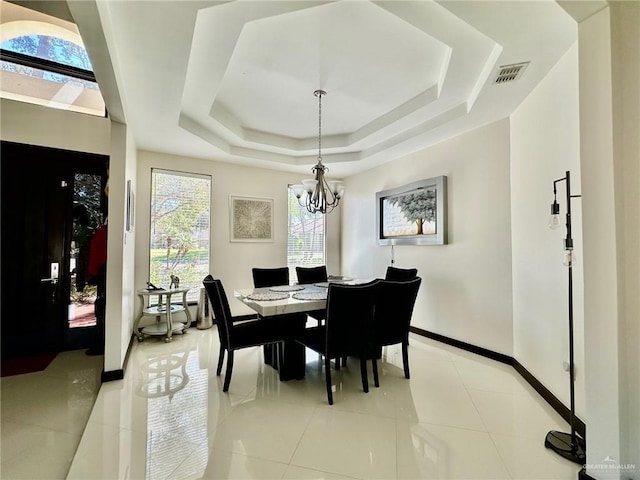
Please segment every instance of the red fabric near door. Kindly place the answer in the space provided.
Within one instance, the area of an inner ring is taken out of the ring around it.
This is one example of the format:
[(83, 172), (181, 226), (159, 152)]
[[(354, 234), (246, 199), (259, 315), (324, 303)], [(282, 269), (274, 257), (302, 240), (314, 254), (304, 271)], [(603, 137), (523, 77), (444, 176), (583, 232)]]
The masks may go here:
[(97, 276), (101, 269), (106, 264), (107, 252), (107, 224), (98, 227), (91, 240), (88, 270), (89, 278), (93, 278)]

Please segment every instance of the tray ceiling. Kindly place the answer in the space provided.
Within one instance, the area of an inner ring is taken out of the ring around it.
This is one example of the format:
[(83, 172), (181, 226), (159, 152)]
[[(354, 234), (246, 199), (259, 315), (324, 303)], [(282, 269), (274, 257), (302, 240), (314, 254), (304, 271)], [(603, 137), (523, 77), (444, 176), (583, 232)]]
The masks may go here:
[[(126, 121), (140, 149), (296, 171), (307, 171), (317, 157), (318, 106), (314, 91), (321, 88), (328, 93), (323, 99), (323, 158), (334, 176), (347, 176), (510, 115), (577, 39), (577, 23), (555, 1), (348, 1), (325, 2), (303, 1), (235, 1), (132, 1), (94, 2), (95, 15), (81, 15), (84, 1), (68, 4), (82, 32), (102, 29), (109, 52), (88, 49), (95, 65), (106, 53), (114, 71)], [(503, 66), (529, 62), (515, 81), (494, 83)]]

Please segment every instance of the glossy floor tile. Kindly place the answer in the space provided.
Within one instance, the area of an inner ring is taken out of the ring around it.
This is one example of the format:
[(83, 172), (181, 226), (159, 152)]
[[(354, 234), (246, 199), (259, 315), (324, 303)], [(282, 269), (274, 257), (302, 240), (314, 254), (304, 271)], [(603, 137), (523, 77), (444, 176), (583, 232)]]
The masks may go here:
[(99, 391), (103, 357), (99, 356), (86, 356), (84, 350), (60, 353), (44, 371), (8, 377), (0, 378), (0, 479), (64, 479), (67, 474)]
[[(316, 353), (308, 351), (305, 380), (280, 382), (276, 371), (264, 365), (260, 347), (237, 351), (229, 394), (222, 392), (223, 377), (215, 376), (219, 344), (215, 327), (208, 330), (191, 329), (168, 344), (154, 338), (134, 345), (124, 379), (102, 385), (67, 475), (69, 479), (359, 479), (576, 479), (579, 467), (544, 449), (543, 442), (547, 430), (569, 428), (562, 420), (510, 367), (413, 335), (409, 349), (412, 379), (404, 379), (400, 348), (386, 347), (380, 367), (381, 385), (363, 394), (358, 361), (350, 359), (348, 367), (332, 372), (335, 405), (327, 405), (323, 368)], [(54, 415), (48, 410), (43, 413), (27, 402), (25, 409), (35, 416), (53, 418), (21, 430), (14, 423), (22, 399), (29, 397), (29, 388), (21, 386), (15, 400), (11, 401), (2, 425), (13, 439), (33, 437), (42, 446), (61, 444), (49, 457), (68, 455), (57, 436), (72, 435), (84, 427), (78, 413)], [(65, 478), (66, 470), (59, 476), (37, 477), (38, 466), (20, 461), (22, 448), (18, 442), (3, 451), (2, 466), (9, 465), (15, 478)]]

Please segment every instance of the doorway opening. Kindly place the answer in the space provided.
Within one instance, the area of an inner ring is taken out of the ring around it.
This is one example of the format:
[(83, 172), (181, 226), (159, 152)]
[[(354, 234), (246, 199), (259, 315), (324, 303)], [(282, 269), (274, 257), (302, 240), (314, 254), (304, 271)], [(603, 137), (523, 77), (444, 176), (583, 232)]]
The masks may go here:
[(98, 352), (104, 347), (104, 316), (95, 314), (103, 310), (96, 307), (96, 297), (100, 306), (104, 303), (104, 267), (99, 275), (90, 275), (91, 246), (98, 230), (103, 232), (104, 246), (102, 259), (106, 259), (106, 232), (107, 198), (106, 191), (108, 160), (106, 156), (2, 141), (1, 146), (2, 240), (1, 244), (2, 256), (1, 348), (2, 360), (33, 357), (41, 354), (88, 348)]
[(97, 298), (97, 286), (89, 276), (88, 269), (91, 251), (91, 241), (95, 232), (103, 223), (101, 202), (102, 194), (102, 179), (100, 175), (85, 173), (74, 173), (72, 213), (73, 219), (69, 256), (70, 289), (68, 318), (69, 328), (82, 328), (94, 326), (98, 323), (95, 311), (95, 302)]

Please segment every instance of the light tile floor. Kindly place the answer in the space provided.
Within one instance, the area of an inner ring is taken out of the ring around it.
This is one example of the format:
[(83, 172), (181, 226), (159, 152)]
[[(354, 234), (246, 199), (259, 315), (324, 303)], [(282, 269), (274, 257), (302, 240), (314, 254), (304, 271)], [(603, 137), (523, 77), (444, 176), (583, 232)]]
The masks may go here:
[(86, 356), (85, 350), (61, 352), (43, 372), (0, 378), (0, 478), (5, 480), (14, 479), (65, 479), (100, 389), (100, 378), (103, 361), (103, 356)]
[[(124, 380), (106, 383), (101, 388), (68, 473), (68, 479), (307, 479), (576, 479), (580, 467), (543, 448), (544, 437), (549, 429), (567, 430), (568, 426), (511, 367), (412, 334), (410, 348), (411, 380), (404, 379), (400, 348), (386, 347), (380, 388), (372, 387), (368, 395), (362, 392), (357, 361), (351, 359), (348, 368), (332, 372), (336, 389), (333, 407), (327, 404), (322, 368), (315, 353), (307, 351), (306, 378), (302, 381), (279, 382), (276, 371), (263, 364), (260, 347), (237, 351), (229, 394), (221, 392), (223, 378), (215, 375), (219, 343), (215, 328), (202, 331), (192, 329), (169, 344), (152, 338), (134, 346)], [(31, 449), (30, 431), (5, 433), (5, 411), (3, 405), (2, 440), (11, 442), (5, 471), (4, 441), (2, 448), (2, 478), (65, 478), (56, 474), (67, 467), (52, 469), (52, 475), (28, 476), (35, 471), (29, 461), (20, 461), (20, 452)], [(82, 429), (81, 414), (67, 411), (66, 429), (54, 422), (55, 434), (39, 443), (55, 449), (44, 455), (47, 463), (57, 456), (68, 458), (69, 452), (58, 446), (58, 437)], [(41, 409), (45, 409), (50, 386), (46, 383), (37, 389), (43, 397)]]

